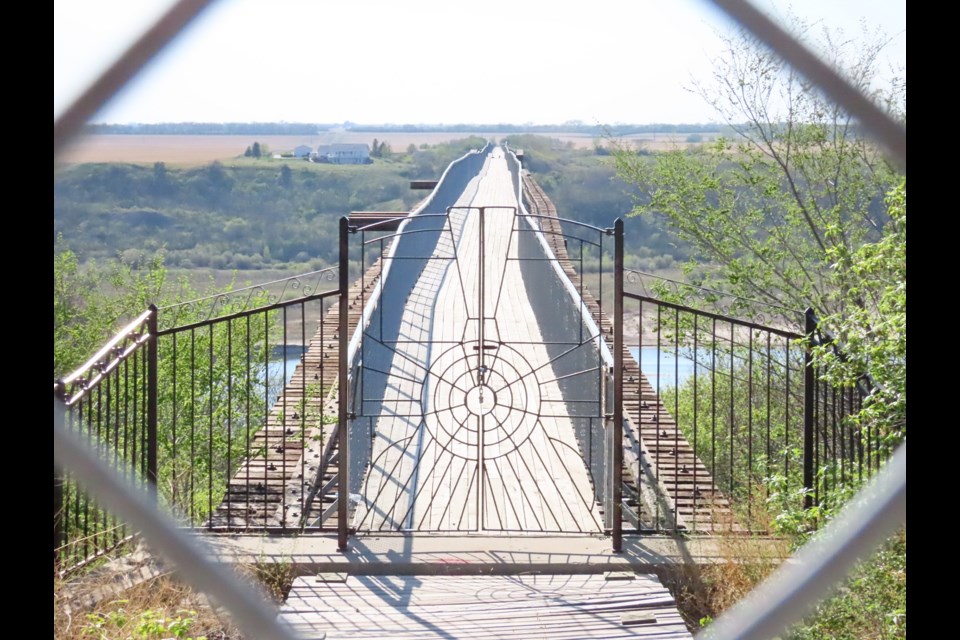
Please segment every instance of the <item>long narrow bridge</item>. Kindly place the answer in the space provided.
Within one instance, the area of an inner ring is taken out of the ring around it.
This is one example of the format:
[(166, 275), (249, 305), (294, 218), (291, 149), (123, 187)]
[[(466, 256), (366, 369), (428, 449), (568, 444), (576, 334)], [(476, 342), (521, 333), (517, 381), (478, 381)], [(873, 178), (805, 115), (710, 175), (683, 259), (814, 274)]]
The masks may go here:
[[(585, 227), (565, 234), (550, 202), (529, 175), (512, 172), (502, 148), (463, 159), (474, 164), (462, 175), (444, 176), (457, 187), (442, 189), (398, 229), (390, 220), (370, 223), (354, 232), (363, 253), (373, 252), (375, 261), (350, 291), (348, 307), (352, 385), (350, 394), (351, 436), (349, 525), (353, 531), (518, 531), (601, 533), (613, 527), (603, 497), (613, 475), (605, 445), (611, 412), (613, 325), (600, 301), (585, 289), (566, 249), (574, 241), (581, 256), (592, 248), (599, 251), (611, 231)], [(334, 416), (335, 368), (323, 364), (338, 356), (339, 305), (328, 312), (255, 442), (265, 453), (239, 467), (210, 523), (217, 528), (236, 529), (263, 522), (275, 527), (294, 527), (302, 520), (331, 525), (337, 521), (341, 456), (333, 428), (310, 430), (304, 448), (290, 442), (288, 420), (312, 411)], [(724, 498), (623, 344), (621, 367), (638, 385), (626, 388), (622, 475), (633, 511), (625, 510), (628, 528), (656, 528), (653, 512), (672, 527), (732, 526)], [(655, 464), (661, 476), (642, 489), (643, 465)], [(303, 394), (309, 378), (318, 379), (323, 372), (321, 392)], [(653, 436), (638, 447), (643, 424)], [(314, 488), (307, 495), (293, 483)]]
[[(403, 572), (446, 573), (451, 563), (499, 572), (594, 573), (648, 566), (659, 553), (635, 546), (642, 536), (680, 531), (703, 533), (764, 530), (755, 512), (765, 495), (760, 480), (780, 473), (785, 487), (815, 487), (814, 498), (880, 466), (880, 434), (861, 433), (842, 419), (859, 406), (862, 390), (837, 391), (817, 382), (795, 342), (802, 333), (667, 302), (648, 289), (644, 275), (624, 268), (623, 223), (604, 229), (560, 218), (551, 202), (509, 149), (489, 145), (452, 163), (428, 197), (411, 214), (360, 213), (341, 221), (339, 267), (160, 310), (152, 308), (126, 328), (77, 373), (56, 383), (54, 394), (70, 407), (69, 423), (114, 452), (114, 463), (150, 486), (184, 524), (213, 533), (319, 533), (320, 549), (309, 560), (317, 570), (383, 574), (403, 558)], [(124, 525), (61, 479), (55, 478), (55, 560), (79, 564), (129, 539)], [(621, 607), (582, 601), (596, 585), (547, 580), (541, 584), (464, 584), (465, 590), (516, 588), (600, 608), (568, 631), (612, 636), (638, 623), (631, 613), (648, 606), (628, 598)], [(667, 634), (685, 634), (655, 577), (647, 585)], [(300, 608), (313, 587), (299, 579), (287, 616), (310, 627)], [(356, 584), (330, 577), (327, 597), (350, 599)], [(825, 464), (832, 476), (815, 483), (814, 472)], [(815, 320), (809, 314), (804, 332), (817, 339)], [(492, 539), (508, 541), (492, 560)], [(535, 607), (517, 615), (555, 615)], [(685, 357), (692, 370), (681, 376), (678, 362)], [(457, 536), (458, 553), (440, 542)], [(563, 539), (582, 551), (572, 556)], [(624, 534), (634, 537), (624, 555)]]

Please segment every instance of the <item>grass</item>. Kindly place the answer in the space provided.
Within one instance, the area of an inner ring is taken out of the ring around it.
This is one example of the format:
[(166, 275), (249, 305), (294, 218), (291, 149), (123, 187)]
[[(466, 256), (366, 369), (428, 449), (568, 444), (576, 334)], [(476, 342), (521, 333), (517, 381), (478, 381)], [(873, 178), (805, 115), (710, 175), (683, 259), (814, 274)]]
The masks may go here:
[[(782, 640), (898, 640), (906, 637), (906, 529), (889, 538), (872, 556), (861, 561), (842, 583), (838, 584), (833, 594), (821, 602), (803, 621), (792, 626), (781, 636)], [(770, 556), (756, 560), (756, 549), (753, 536), (732, 533), (720, 535), (722, 561), (713, 564), (680, 566), (664, 571), (661, 576), (662, 581), (675, 597), (678, 608), (689, 629), (694, 632), (707, 628), (713, 620), (745, 596), (771, 574), (803, 541), (798, 537), (782, 537)], [(762, 502), (755, 498), (753, 513), (758, 522), (772, 515)]]
[[(60, 579), (54, 581), (54, 637), (60, 640), (128, 640), (156, 640), (172, 638), (186, 638), (216, 640), (243, 640), (244, 636), (232, 622), (227, 612), (169, 572), (149, 561), (140, 565), (151, 567), (153, 575), (128, 588), (120, 586), (124, 576), (110, 570), (89, 571), (66, 580)], [(295, 576), (293, 564), (288, 562), (264, 562), (238, 566), (236, 573), (263, 593), (265, 600), (277, 607), (285, 600)], [(138, 573), (123, 565), (127, 573)]]
[(756, 549), (753, 537), (740, 534), (731, 534), (722, 538), (721, 544), (722, 560), (716, 563), (700, 565), (692, 564), (680, 565), (664, 571), (660, 578), (676, 599), (678, 609), (689, 629), (696, 632), (741, 599), (774, 571), (787, 556), (789, 548), (786, 543), (778, 547), (774, 555), (765, 560), (747, 561), (743, 559), (755, 556)]
[[(194, 591), (170, 574), (162, 574), (104, 600), (92, 607), (70, 606), (64, 583), (54, 583), (54, 637), (60, 640), (87, 640), (94, 638), (101, 640), (125, 639), (148, 640), (164, 638), (202, 638), (225, 640), (242, 640), (242, 636), (225, 613), (217, 609), (204, 597)], [(101, 586), (94, 583), (90, 587)]]
[(792, 628), (785, 637), (791, 640), (810, 640), (822, 638), (887, 640), (906, 638), (906, 529), (889, 538), (871, 557), (860, 562), (845, 582), (839, 585), (834, 596), (822, 602), (802, 624)]

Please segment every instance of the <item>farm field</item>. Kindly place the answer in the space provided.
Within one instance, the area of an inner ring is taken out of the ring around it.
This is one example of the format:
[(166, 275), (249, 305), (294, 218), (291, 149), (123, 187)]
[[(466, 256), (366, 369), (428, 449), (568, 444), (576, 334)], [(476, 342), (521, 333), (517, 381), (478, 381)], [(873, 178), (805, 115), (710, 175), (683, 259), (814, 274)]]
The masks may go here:
[[(255, 141), (268, 146), (271, 153), (290, 152), (297, 145), (305, 144), (315, 148), (321, 144), (344, 143), (371, 143), (374, 138), (387, 142), (395, 152), (404, 152), (411, 143), (418, 147), (422, 144), (433, 145), (476, 135), (498, 142), (511, 134), (482, 132), (377, 132), (327, 131), (311, 135), (274, 136), (240, 135), (93, 135), (84, 137), (63, 154), (62, 161), (66, 164), (119, 162), (148, 163), (160, 161), (173, 165), (189, 166), (208, 163), (214, 160), (228, 160), (243, 156), (244, 150)], [(648, 150), (660, 150), (686, 145), (687, 134), (661, 133), (643, 133), (626, 136), (625, 141), (642, 143)], [(589, 149), (601, 140), (588, 134), (568, 133), (537, 134), (571, 143), (577, 148)]]

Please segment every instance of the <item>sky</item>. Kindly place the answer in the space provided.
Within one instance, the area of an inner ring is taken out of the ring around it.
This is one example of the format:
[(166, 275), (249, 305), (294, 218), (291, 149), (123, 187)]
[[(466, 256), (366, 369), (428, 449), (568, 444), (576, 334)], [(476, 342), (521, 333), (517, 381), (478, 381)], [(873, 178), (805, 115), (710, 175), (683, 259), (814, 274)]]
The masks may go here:
[[(589, 2), (488, 0), (471, 4), (438, 0), (336, 0), (220, 0), (199, 16), (178, 38), (93, 118), (92, 122), (289, 122), (387, 124), (526, 123), (555, 124), (578, 120), (587, 124), (704, 123), (719, 121), (702, 99), (688, 90), (695, 79), (707, 77), (722, 45), (718, 35), (732, 28), (725, 16), (703, 0), (593, 0)], [(173, 0), (54, 0), (54, 118), (169, 5)], [(906, 0), (802, 0), (793, 5), (779, 0), (752, 0), (781, 23), (791, 14), (853, 37), (861, 35), (860, 21), (890, 38), (883, 66), (892, 73), (906, 63)]]

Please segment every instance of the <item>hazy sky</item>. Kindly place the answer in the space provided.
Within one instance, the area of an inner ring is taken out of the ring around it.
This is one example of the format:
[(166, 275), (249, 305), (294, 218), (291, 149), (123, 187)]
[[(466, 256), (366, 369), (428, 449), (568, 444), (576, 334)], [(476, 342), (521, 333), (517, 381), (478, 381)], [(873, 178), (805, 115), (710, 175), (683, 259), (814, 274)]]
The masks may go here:
[[(257, 121), (391, 123), (559, 123), (578, 119), (590, 124), (717, 121), (701, 99), (686, 90), (693, 78), (706, 77), (720, 45), (716, 34), (730, 25), (710, 4), (697, 0), (594, 0), (587, 2), (488, 0), (472, 3), (435, 0), (358, 0), (331, 2), (319, 0), (222, 0), (209, 9), (93, 120), (99, 122)], [(54, 0), (54, 117), (169, 4), (172, 0)], [(754, 0), (755, 4), (781, 19), (791, 11), (823, 26), (843, 28), (848, 36), (860, 36), (859, 20), (891, 37), (888, 66), (906, 64), (906, 0), (801, 0), (794, 5), (776, 0)]]

